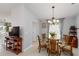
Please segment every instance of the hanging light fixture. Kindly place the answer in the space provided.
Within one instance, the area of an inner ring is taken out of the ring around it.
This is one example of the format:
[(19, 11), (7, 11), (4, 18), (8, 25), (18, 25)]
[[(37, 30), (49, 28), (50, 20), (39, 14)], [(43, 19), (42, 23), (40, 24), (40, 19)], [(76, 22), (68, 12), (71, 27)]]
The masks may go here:
[(52, 6), (53, 14), (53, 16), (51, 21), (49, 20), (48, 19), (48, 23), (52, 24), (56, 25), (54, 24), (59, 24), (59, 20), (54, 17), (54, 10), (55, 6)]

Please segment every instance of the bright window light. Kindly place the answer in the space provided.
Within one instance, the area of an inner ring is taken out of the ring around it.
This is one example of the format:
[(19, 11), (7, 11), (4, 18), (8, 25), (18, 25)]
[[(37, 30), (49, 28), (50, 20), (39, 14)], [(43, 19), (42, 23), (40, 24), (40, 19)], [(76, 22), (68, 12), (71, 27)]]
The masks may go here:
[(50, 32), (55, 32), (56, 34), (56, 39), (60, 39), (61, 35), (60, 37), (60, 24), (55, 24), (57, 25), (51, 24), (49, 26), (49, 39), (51, 37)]

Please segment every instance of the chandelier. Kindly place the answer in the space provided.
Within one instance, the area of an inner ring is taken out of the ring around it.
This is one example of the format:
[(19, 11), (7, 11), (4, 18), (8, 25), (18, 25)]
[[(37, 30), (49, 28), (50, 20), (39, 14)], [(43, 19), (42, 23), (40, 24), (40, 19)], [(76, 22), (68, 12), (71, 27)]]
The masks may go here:
[(59, 24), (59, 20), (54, 17), (54, 10), (55, 6), (52, 6), (53, 14), (52, 20), (48, 20), (48, 23), (52, 24), (56, 25), (54, 24)]

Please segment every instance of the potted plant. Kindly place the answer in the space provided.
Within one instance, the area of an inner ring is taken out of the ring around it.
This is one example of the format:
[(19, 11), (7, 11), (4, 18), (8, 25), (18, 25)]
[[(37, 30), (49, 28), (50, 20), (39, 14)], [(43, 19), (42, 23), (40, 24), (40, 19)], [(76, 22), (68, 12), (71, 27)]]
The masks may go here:
[(50, 34), (52, 39), (53, 38), (54, 40), (56, 33), (55, 32), (51, 32)]
[(11, 23), (7, 22), (4, 24), (6, 32), (9, 32), (9, 28), (11, 25)]

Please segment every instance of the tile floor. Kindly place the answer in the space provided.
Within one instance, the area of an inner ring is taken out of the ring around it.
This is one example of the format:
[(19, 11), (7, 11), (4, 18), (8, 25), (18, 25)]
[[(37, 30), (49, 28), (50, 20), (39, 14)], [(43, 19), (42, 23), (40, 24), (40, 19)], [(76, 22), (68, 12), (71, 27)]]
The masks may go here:
[[(40, 53), (38, 51), (38, 46), (36, 42), (33, 42), (32, 47), (26, 51), (21, 53), (18, 55), (15, 54), (10, 51), (6, 51), (5, 47), (4, 47), (0, 45), (0, 56), (48, 56), (46, 49), (42, 49)], [(74, 48), (73, 50), (74, 56), (78, 56), (79, 54), (79, 49), (78, 48)], [(67, 55), (62, 53), (61, 57), (62, 56), (69, 56)]]

